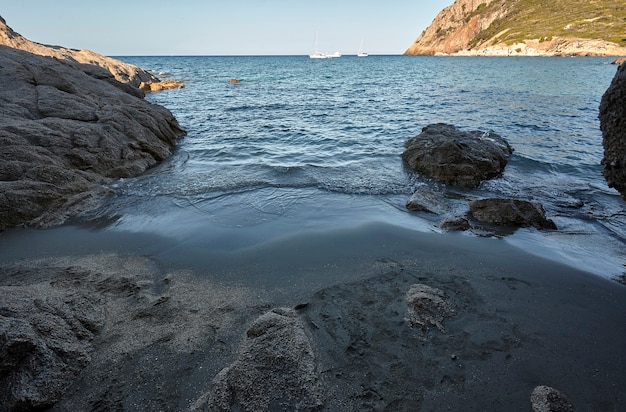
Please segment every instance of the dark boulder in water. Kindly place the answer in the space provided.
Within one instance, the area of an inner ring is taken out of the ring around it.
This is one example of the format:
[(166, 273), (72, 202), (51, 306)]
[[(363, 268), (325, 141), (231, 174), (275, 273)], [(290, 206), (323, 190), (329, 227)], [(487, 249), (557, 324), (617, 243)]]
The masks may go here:
[(555, 223), (551, 220), (546, 218), (544, 208), (540, 203), (513, 199), (489, 198), (472, 201), (470, 204), (470, 212), (473, 218), (478, 221), (488, 223), (505, 226), (522, 227), (535, 227), (539, 229), (557, 229)]
[(433, 124), (423, 128), (421, 133), (405, 142), (405, 150), (402, 157), (413, 170), (438, 180), (447, 184), (469, 188), (477, 187), (481, 182), (499, 176), (503, 171), (513, 150), (509, 144), (500, 136), (494, 133), (479, 131), (464, 132), (452, 125), (446, 124)]
[(600, 125), (603, 136), (604, 157), (602, 161), (603, 169), (603, 175), (607, 182), (609, 187), (615, 188), (622, 196), (626, 201), (626, 64), (622, 64), (618, 69), (614, 79), (602, 98), (599, 111)]

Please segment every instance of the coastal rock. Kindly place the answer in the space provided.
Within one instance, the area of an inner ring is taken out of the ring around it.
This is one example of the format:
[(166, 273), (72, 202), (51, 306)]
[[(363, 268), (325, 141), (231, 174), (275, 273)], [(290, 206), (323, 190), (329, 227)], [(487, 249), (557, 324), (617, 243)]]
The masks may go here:
[(422, 211), (430, 213), (439, 214), (446, 208), (442, 203), (443, 196), (433, 191), (424, 185), (418, 188), (410, 197), (406, 204), (406, 209), (413, 211)]
[(413, 170), (434, 178), (447, 184), (470, 188), (476, 187), (484, 180), (494, 178), (502, 173), (513, 150), (509, 144), (501, 137), (494, 133), (478, 131), (463, 132), (452, 125), (439, 123), (427, 126), (423, 128), (421, 133), (405, 142), (405, 150), (402, 157)]
[(574, 408), (565, 395), (553, 388), (548, 386), (538, 386), (534, 388), (530, 398), (532, 410), (534, 412), (575, 412)]
[(33, 286), (25, 285), (0, 286), (0, 404), (5, 406), (1, 410), (17, 411), (22, 410), (40, 410), (51, 406), (59, 400), (67, 388), (80, 372), (91, 361), (92, 340), (103, 329), (105, 314), (99, 299), (84, 293), (72, 293), (43, 284)]
[(157, 82), (143, 82), (139, 85), (139, 89), (140, 89), (146, 92), (156, 92), (169, 89), (177, 89), (184, 88), (184, 83), (178, 80), (164, 80)]
[(544, 209), (542, 205), (536, 202), (532, 202), (514, 199), (489, 198), (477, 200), (470, 202), (470, 212), (472, 217), (476, 220), (482, 222), (505, 226), (522, 227), (535, 227), (539, 229), (555, 229), (557, 228), (553, 221), (546, 218)]
[[(550, 8), (538, 7), (531, 7), (528, 2), (512, 2), (504, 0), (456, 0), (453, 4), (443, 9), (405, 52), (406, 55), (451, 55), (474, 56), (620, 56), (626, 54), (625, 42), (621, 41), (623, 30), (623, 14), (616, 13), (614, 2), (610, 0), (600, 0), (592, 4), (582, 0), (556, 1), (551, 3)], [(582, 14), (586, 19), (579, 19)]]
[(609, 87), (602, 97), (599, 110), (600, 126), (603, 136), (604, 157), (601, 163), (603, 166), (603, 174), (609, 187), (615, 188), (622, 196), (626, 201), (626, 64), (622, 64), (618, 69)]
[(458, 217), (456, 218), (448, 218), (443, 220), (440, 225), (441, 228), (448, 231), (465, 231), (470, 229), (471, 227), (468, 220), (464, 218)]
[(94, 205), (110, 192), (101, 185), (112, 183), (116, 179), (139, 174), (171, 154), (173, 148), (184, 132), (172, 114), (164, 108), (147, 102), (138, 97), (139, 90), (118, 82), (101, 68), (37, 55), (0, 45), (0, 105), (3, 109), (0, 114), (0, 230), (20, 225), (45, 226), (61, 223), (70, 216)]
[(249, 328), (238, 358), (234, 363), (220, 372), (214, 379), (211, 391), (199, 399), (191, 410), (218, 410), (222, 411), (239, 410), (249, 411), (256, 410), (319, 410), (323, 405), (323, 391), (317, 368), (315, 356), (304, 327), (295, 310), (284, 308), (276, 308), (259, 317)]
[(618, 65), (622, 65), (620, 64), (626, 63), (626, 58), (619, 58), (612, 62), (612, 64)]
[(434, 326), (441, 332), (446, 332), (443, 323), (445, 319), (455, 314), (454, 306), (448, 301), (446, 295), (442, 290), (422, 284), (412, 284), (406, 295), (406, 300), (408, 308), (407, 320), (412, 327), (418, 327), (424, 332), (428, 330), (429, 326)]
[(7, 25), (5, 20), (0, 15), (0, 45), (6, 46), (38, 55), (52, 57), (58, 60), (62, 60), (87, 65), (95, 66), (103, 69), (112, 76), (119, 82), (130, 85), (138, 89), (142, 83), (152, 86), (151, 88), (162, 90), (170, 88), (180, 88), (181, 82), (174, 84), (166, 80), (162, 81), (158, 78), (142, 68), (87, 50), (80, 50), (70, 49), (59, 46), (50, 46), (31, 41), (22, 36)]

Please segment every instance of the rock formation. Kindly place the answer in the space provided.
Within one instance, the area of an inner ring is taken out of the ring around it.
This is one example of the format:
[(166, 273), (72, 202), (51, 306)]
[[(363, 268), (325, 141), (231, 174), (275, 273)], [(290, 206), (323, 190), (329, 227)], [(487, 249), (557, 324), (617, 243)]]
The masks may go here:
[(462, 132), (453, 125), (443, 124), (434, 124), (425, 127), (420, 134), (405, 142), (405, 150), (402, 157), (412, 169), (447, 184), (470, 188), (476, 187), (484, 180), (494, 178), (502, 173), (513, 150), (503, 138), (494, 133), (478, 131)]
[(614, 79), (602, 98), (599, 110), (600, 125), (603, 136), (604, 157), (602, 161), (603, 169), (603, 175), (607, 182), (609, 187), (613, 187), (621, 193), (622, 197), (626, 200), (626, 64), (622, 64), (618, 69)]
[(481, 222), (489, 223), (506, 226), (521, 227), (535, 227), (539, 229), (557, 229), (553, 221), (546, 218), (543, 206), (539, 203), (513, 199), (506, 199), (492, 198), (490, 199), (482, 199), (470, 202), (470, 212), (473, 218)]
[[(626, 56), (626, 44), (621, 40), (624, 35), (623, 26), (624, 10), (615, 7), (615, 2), (605, 1), (590, 3), (584, 0), (552, 1), (547, 7), (537, 7), (529, 1), (519, 0), (456, 0), (453, 4), (440, 12), (429, 26), (404, 53), (408, 55), (489, 55), (506, 56), (513, 55), (544, 56), (561, 55), (565, 56), (582, 55)], [(546, 15), (559, 17), (546, 19)]]
[(413, 284), (407, 293), (406, 299), (408, 310), (408, 315), (407, 320), (412, 327), (417, 327), (424, 331), (428, 330), (429, 326), (434, 326), (441, 332), (445, 332), (445, 327), (442, 325), (445, 319), (454, 315), (455, 311), (453, 305), (451, 304), (442, 290), (422, 284)]
[(143, 91), (155, 91), (173, 88), (180, 88), (184, 86), (182, 82), (162, 81), (158, 78), (145, 70), (133, 65), (122, 62), (118, 60), (95, 53), (89, 50), (79, 50), (69, 49), (58, 46), (51, 46), (38, 43), (28, 40), (12, 29), (7, 25), (5, 20), (0, 15), (0, 44), (35, 54), (52, 57), (59, 60), (65, 60), (77, 63), (95, 65), (101, 67), (111, 73), (119, 82), (126, 83), (138, 88), (143, 84)]
[(15, 285), (10, 288), (0, 287), (0, 296), (2, 296), (0, 323), (0, 388), (0, 404), (4, 405), (0, 410), (40, 410), (51, 406), (60, 399), (66, 389), (80, 372), (91, 360), (92, 341), (104, 325), (105, 314), (99, 298), (81, 293), (73, 294), (63, 290), (48, 286), (33, 288), (28, 285)]
[(531, 395), (531, 404), (532, 412), (574, 412), (575, 410), (567, 398), (567, 397), (557, 390), (548, 386), (536, 386)]
[(249, 411), (274, 410), (319, 410), (323, 405), (323, 394), (321, 382), (317, 372), (317, 365), (313, 351), (303, 325), (294, 309), (278, 308), (266, 313), (256, 320), (247, 331), (246, 339), (240, 352), (239, 357), (232, 365), (224, 369), (215, 377), (211, 391), (194, 404), (193, 410), (226, 411), (236, 410)]
[(45, 226), (62, 222), (69, 216), (91, 206), (108, 192), (103, 186), (119, 178), (137, 175), (170, 155), (175, 144), (184, 133), (171, 113), (162, 107), (145, 102), (142, 91), (114, 79), (112, 74), (98, 66), (36, 55), (4, 46), (0, 46), (0, 138), (0, 230), (19, 225)]

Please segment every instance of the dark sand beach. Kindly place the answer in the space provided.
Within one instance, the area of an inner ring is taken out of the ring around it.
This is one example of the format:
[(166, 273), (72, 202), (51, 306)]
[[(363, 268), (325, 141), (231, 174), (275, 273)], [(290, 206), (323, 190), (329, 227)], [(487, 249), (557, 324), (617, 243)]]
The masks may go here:
[[(421, 233), (379, 222), (333, 231), (304, 232), (248, 247), (234, 255), (210, 251), (181, 253), (181, 246), (170, 240), (149, 235), (115, 233), (75, 227), (62, 227), (65, 247), (74, 252), (61, 257), (63, 246), (39, 260), (26, 259), (4, 247), (1, 290), (3, 306), (18, 306), (21, 296), (41, 293), (41, 299), (71, 302), (81, 295), (90, 303), (80, 309), (100, 323), (84, 351), (90, 359), (52, 410), (185, 410), (210, 389), (213, 378), (236, 359), (248, 328), (256, 318), (276, 307), (294, 307), (315, 356), (315, 380), (322, 388), (321, 410), (379, 410), (466, 411), (529, 410), (531, 390), (538, 385), (549, 385), (565, 393), (577, 410), (620, 411), (626, 401), (624, 344), (626, 340), (626, 287), (615, 282), (528, 254), (497, 239), (478, 239), (460, 235)], [(417, 328), (408, 321), (407, 291), (416, 283), (442, 290), (454, 313), (442, 322), (442, 331), (432, 325)], [(296, 402), (276, 392), (275, 410), (294, 410)], [(19, 232), (4, 235), (4, 241), (19, 246)], [(97, 235), (100, 243), (85, 241)]]

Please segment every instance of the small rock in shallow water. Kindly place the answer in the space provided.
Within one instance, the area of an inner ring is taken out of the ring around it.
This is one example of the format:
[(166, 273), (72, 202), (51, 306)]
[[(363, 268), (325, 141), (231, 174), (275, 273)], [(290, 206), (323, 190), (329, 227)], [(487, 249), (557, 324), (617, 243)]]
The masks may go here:
[(506, 226), (521, 227), (535, 227), (539, 229), (558, 229), (552, 220), (546, 218), (544, 209), (542, 205), (536, 202), (532, 202), (514, 199), (489, 198), (477, 200), (470, 203), (470, 211), (473, 218), (481, 222), (489, 223)]

